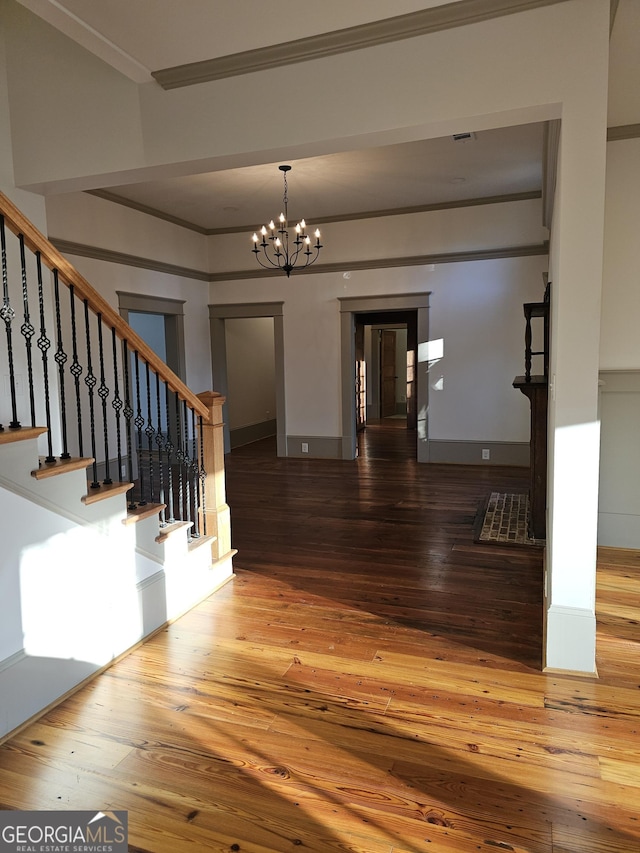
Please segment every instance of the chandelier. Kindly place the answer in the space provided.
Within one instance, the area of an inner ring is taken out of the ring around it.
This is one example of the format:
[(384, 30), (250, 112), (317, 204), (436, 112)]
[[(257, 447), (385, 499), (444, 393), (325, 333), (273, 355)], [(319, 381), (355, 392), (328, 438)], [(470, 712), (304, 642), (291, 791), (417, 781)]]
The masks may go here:
[(322, 246), (320, 242), (320, 232), (317, 228), (314, 233), (316, 243), (312, 244), (311, 238), (306, 232), (307, 227), (304, 218), (297, 223), (290, 239), (288, 220), (288, 193), (287, 174), (292, 168), (288, 165), (280, 165), (279, 170), (283, 172), (284, 184), (283, 204), (284, 210), (280, 215), (277, 226), (272, 219), (268, 226), (262, 226), (260, 233), (253, 233), (253, 251), (259, 264), (265, 269), (279, 269), (285, 272), (288, 278), (294, 269), (302, 269), (311, 265), (317, 260)]

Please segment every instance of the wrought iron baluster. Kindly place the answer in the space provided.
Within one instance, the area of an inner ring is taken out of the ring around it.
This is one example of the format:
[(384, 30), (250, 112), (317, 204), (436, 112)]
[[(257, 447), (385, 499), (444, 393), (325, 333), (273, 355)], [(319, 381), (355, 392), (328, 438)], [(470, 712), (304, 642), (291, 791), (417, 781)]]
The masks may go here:
[(167, 427), (167, 438), (165, 444), (167, 459), (167, 499), (168, 518), (165, 520), (170, 524), (175, 522), (174, 503), (174, 488), (173, 467), (174, 459), (173, 452), (175, 448), (172, 438), (170, 403), (170, 390), (165, 380), (164, 382), (166, 415)]
[(175, 391), (176, 440), (176, 456), (178, 463), (178, 511), (180, 520), (185, 520), (184, 503), (184, 452), (182, 444), (182, 435), (181, 422), (180, 403), (178, 393)]
[[(123, 380), (124, 384), (125, 402), (123, 412), (125, 419), (125, 424), (128, 470), (129, 482), (134, 483), (133, 464), (133, 456), (132, 421), (134, 413), (131, 403), (130, 396), (131, 388), (130, 384), (129, 363), (129, 352), (126, 340), (123, 340), (123, 369), (124, 373)], [(133, 488), (128, 491), (129, 497), (128, 509), (132, 510), (136, 508), (136, 504), (133, 498)]]
[[(191, 458), (189, 452), (189, 423), (187, 405), (186, 400), (183, 400), (184, 447), (183, 451), (184, 467), (185, 501), (185, 510), (186, 516), (185, 520), (192, 523), (191, 486)], [(189, 542), (192, 537), (192, 528), (189, 526), (187, 536)]]
[(138, 470), (138, 476), (140, 487), (140, 496), (139, 505), (147, 505), (145, 484), (144, 467), (142, 463), (143, 441), (142, 436), (143, 434), (142, 429), (145, 423), (141, 408), (140, 385), (139, 362), (139, 355), (137, 349), (134, 354), (135, 364), (135, 388), (137, 413), (134, 422), (137, 432), (137, 448)]
[(83, 441), (82, 408), (80, 390), (80, 379), (83, 369), (78, 360), (77, 341), (77, 330), (74, 293), (74, 285), (69, 285), (72, 337), (72, 362), (69, 370), (74, 379), (75, 386), (76, 408), (78, 424), (78, 454), (80, 457), (84, 456)]
[(28, 293), (28, 282), (25, 251), (24, 234), (19, 235), (22, 289), (23, 309), (23, 322), (21, 326), (20, 331), (25, 340), (25, 345), (27, 361), (27, 377), (30, 408), (31, 426), (36, 427), (35, 399), (34, 392), (33, 371), (32, 348), (32, 339), (35, 334), (35, 328), (31, 322), (30, 315)]
[(110, 460), (107, 410), (107, 400), (110, 393), (105, 381), (104, 358), (102, 320), (102, 313), (97, 313), (100, 375), (100, 382), (97, 393), (102, 402), (103, 431), (105, 470), (105, 477), (103, 481), (103, 485), (109, 485), (113, 482), (110, 475)]
[(193, 519), (194, 523), (193, 532), (193, 538), (200, 538), (199, 499), (199, 481), (198, 448), (195, 411), (190, 408), (191, 418), (192, 452), (190, 455), (190, 460), (192, 487), (193, 503)]
[(7, 341), (10, 393), (11, 399), (12, 419), (9, 426), (13, 429), (19, 429), (21, 425), (18, 419), (17, 408), (16, 380), (14, 362), (12, 340), (12, 322), (15, 316), (15, 312), (11, 305), (8, 280), (8, 271), (6, 249), (5, 221), (4, 216), (0, 214), (0, 244), (2, 261), (3, 303), (0, 309), (0, 319), (4, 321)]
[(200, 466), (199, 471), (201, 498), (202, 523), (203, 535), (207, 536), (206, 496), (205, 483), (207, 475), (204, 462), (204, 424), (202, 416), (199, 416), (199, 423), (200, 451)]
[(145, 434), (147, 437), (147, 443), (149, 459), (149, 489), (151, 502), (155, 502), (154, 477), (153, 448), (155, 431), (153, 426), (152, 419), (150, 368), (148, 361), (146, 364), (146, 384), (147, 406), (147, 425), (145, 429)]
[(113, 364), (114, 386), (114, 396), (111, 403), (112, 408), (115, 414), (117, 453), (118, 478), (120, 483), (124, 481), (122, 458), (121, 439), (121, 419), (123, 406), (124, 404), (120, 396), (119, 389), (118, 372), (117, 339), (115, 327), (112, 327), (111, 331), (112, 335), (112, 350)]
[(47, 429), (47, 437), (48, 455), (45, 460), (46, 463), (52, 463), (56, 460), (53, 455), (51, 426), (50, 391), (49, 384), (48, 361), (48, 351), (51, 346), (51, 341), (47, 335), (44, 308), (44, 299), (41, 254), (38, 250), (35, 254), (37, 271), (40, 333), (36, 343), (41, 353), (42, 357), (43, 382), (44, 386), (45, 417)]
[(92, 369), (91, 341), (88, 300), (84, 299), (84, 306), (85, 330), (87, 363), (87, 371), (84, 381), (88, 394), (90, 417), (90, 434), (91, 454), (93, 458), (92, 468), (93, 476), (93, 480), (90, 487), (94, 489), (100, 487), (97, 475), (97, 461), (95, 431), (95, 422), (94, 391), (97, 381)]
[(54, 291), (56, 322), (56, 333), (57, 337), (56, 352), (54, 358), (58, 367), (61, 421), (62, 437), (62, 450), (61, 459), (69, 459), (70, 455), (68, 447), (67, 417), (66, 408), (66, 395), (64, 371), (64, 366), (68, 358), (63, 346), (59, 287), (58, 270), (54, 268), (53, 272), (54, 280)]
[(156, 388), (157, 428), (155, 441), (158, 449), (159, 490), (159, 503), (164, 506), (160, 512), (160, 527), (166, 526), (165, 500), (165, 484), (162, 447), (163, 443), (163, 437), (161, 411), (161, 393), (160, 378), (158, 373), (156, 373)]

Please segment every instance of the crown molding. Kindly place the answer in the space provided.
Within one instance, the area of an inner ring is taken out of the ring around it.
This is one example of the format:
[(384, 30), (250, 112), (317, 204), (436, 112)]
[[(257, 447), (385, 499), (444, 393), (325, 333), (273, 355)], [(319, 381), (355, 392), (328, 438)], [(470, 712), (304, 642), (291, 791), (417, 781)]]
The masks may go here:
[(129, 208), (193, 231), (199, 233), (206, 235), (210, 232), (206, 229), (196, 224), (164, 212), (150, 206), (127, 199), (113, 192), (103, 189), (85, 190), (86, 193)]
[(76, 243), (55, 237), (49, 237), (50, 241), (62, 254), (88, 258), (160, 272), (180, 277), (208, 282), (210, 277), (208, 272), (163, 262), (158, 260), (141, 257), (89, 245)]
[[(401, 257), (394, 257), (357, 261), (350, 261), (327, 264), (314, 264), (313, 268), (303, 268), (293, 275), (328, 274), (366, 270), (476, 261), (547, 255), (549, 250), (549, 244), (545, 242), (540, 244), (479, 250)], [(259, 278), (282, 277), (282, 270), (273, 270), (251, 269), (253, 270), (233, 271), (222, 273), (212, 273), (209, 277), (209, 282), (217, 282)]]
[(454, 2), (382, 20), (256, 49), (153, 71), (152, 76), (164, 90), (168, 90), (322, 58), (471, 24), (556, 4), (567, 0), (459, 0)]
[(640, 123), (638, 124), (630, 124), (607, 128), (607, 141), (615, 141), (627, 139), (640, 138)]
[[(523, 192), (482, 197), (399, 208), (383, 209), (322, 217), (313, 217), (314, 226), (330, 223), (336, 223), (400, 215), (408, 215), (429, 212), (485, 205), (489, 205), (542, 198), (542, 192), (538, 190)], [(252, 232), (262, 228), (262, 224), (225, 229), (211, 229), (207, 231), (208, 236), (223, 235), (221, 234)]]
[[(296, 274), (320, 274), (375, 269), (500, 259), (544, 255), (548, 254), (548, 242), (539, 244), (469, 251), (386, 258), (315, 265), (311, 268), (301, 269)], [(83, 257), (140, 268), (205, 282), (214, 282), (275, 277), (282, 277), (282, 272), (278, 270), (253, 269), (214, 273), (183, 267), (147, 258), (127, 254), (84, 244), (79, 244), (50, 236), (50, 241), (62, 254)]]
[[(407, 215), (434, 211), (528, 200), (541, 198), (542, 192), (531, 191), (482, 197), (408, 207), (369, 211), (313, 218), (314, 225), (367, 219), (398, 215)], [(135, 210), (207, 236), (219, 236), (240, 233), (249, 233), (259, 230), (261, 225), (253, 224), (223, 228), (208, 229), (158, 210), (150, 206), (132, 201), (107, 190), (98, 189), (85, 191), (89, 194)]]

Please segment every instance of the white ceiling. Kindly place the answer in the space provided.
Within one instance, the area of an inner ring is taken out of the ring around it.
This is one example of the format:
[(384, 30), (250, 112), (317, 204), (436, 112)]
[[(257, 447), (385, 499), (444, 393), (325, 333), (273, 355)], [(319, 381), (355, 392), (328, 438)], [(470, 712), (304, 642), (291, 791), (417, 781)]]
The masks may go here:
[[(426, 205), (517, 192), (537, 191), (541, 186), (542, 126), (538, 124), (480, 132), (469, 142), (456, 142), (449, 137), (291, 161), (292, 169), (288, 176), (289, 216), (293, 221), (305, 217), (309, 225), (323, 218)], [(110, 187), (109, 191), (121, 197), (164, 212), (207, 229), (230, 227), (254, 227), (276, 217), (282, 211), (283, 177), (275, 163), (125, 186)]]
[[(267, 7), (259, 0), (127, 0), (20, 0), (22, 4), (137, 82), (152, 82), (152, 71), (270, 45), (444, 4), (446, 0), (329, 0), (301, 7), (298, 0), (276, 0)], [(540, 190), (542, 181), (542, 125), (532, 125), (479, 132), (471, 142), (458, 143), (449, 137), (293, 161), (289, 181), (289, 218), (305, 217), (310, 224), (319, 219)], [(278, 215), (282, 206), (282, 175), (276, 163), (109, 188), (109, 193), (207, 230), (232, 227), (251, 228)], [(640, 122), (640, 52), (637, 48), (640, 31), (640, 0), (620, 0), (611, 41), (610, 126)]]

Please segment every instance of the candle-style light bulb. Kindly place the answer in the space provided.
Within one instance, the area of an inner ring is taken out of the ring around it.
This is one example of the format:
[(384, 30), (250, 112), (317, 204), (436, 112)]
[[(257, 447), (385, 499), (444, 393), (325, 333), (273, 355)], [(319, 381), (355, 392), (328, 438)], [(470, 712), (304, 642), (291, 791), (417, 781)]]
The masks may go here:
[(285, 222), (285, 218), (283, 213), (281, 213), (279, 217), (280, 224)]
[(316, 229), (314, 236), (319, 240), (321, 235), (319, 229)]
[(269, 228), (270, 230), (274, 230), (275, 228), (275, 224), (273, 220), (271, 220), (269, 224)]
[(252, 238), (254, 243), (258, 243), (258, 238), (257, 233), (254, 233)]
[(261, 233), (264, 238), (267, 234), (267, 231), (266, 226), (263, 225), (261, 229)]
[(306, 223), (304, 219), (302, 219), (300, 223), (301, 228), (304, 230), (306, 227)]

